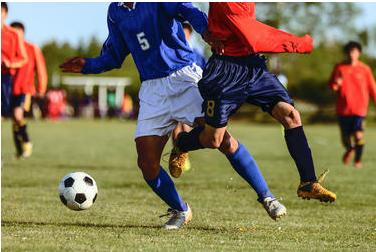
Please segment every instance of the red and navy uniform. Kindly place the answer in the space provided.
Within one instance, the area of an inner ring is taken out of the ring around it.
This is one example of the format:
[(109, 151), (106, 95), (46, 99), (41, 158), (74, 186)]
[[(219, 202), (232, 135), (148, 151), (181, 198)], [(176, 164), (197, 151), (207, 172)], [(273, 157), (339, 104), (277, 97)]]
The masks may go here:
[[(359, 130), (363, 130), (363, 120), (366, 115), (369, 102), (369, 96), (371, 95), (376, 105), (376, 86), (374, 77), (369, 66), (359, 61), (355, 66), (344, 62), (336, 65), (329, 80), (328, 85), (330, 89), (337, 91), (336, 106), (336, 113), (341, 129), (343, 135), (348, 136)], [(342, 84), (339, 86), (336, 82), (337, 79), (342, 79)]]
[(35, 76), (35, 72), (37, 72), (38, 88), (38, 93), (45, 93), (47, 84), (47, 74), (45, 62), (43, 54), (41, 50), (38, 46), (25, 41), (23, 41), (27, 53), (28, 59), (27, 63), (22, 67), (17, 69), (13, 77), (13, 84), (11, 102), (11, 106), (12, 108), (24, 105), (25, 112), (29, 110), (30, 100), (30, 96), (33, 96), (35, 94), (36, 90), (34, 82)]
[(266, 25), (257, 21), (255, 15), (255, 3), (221, 2), (210, 3), (209, 18), (209, 30), (211, 34), (219, 38), (225, 38), (224, 47), (225, 51), (223, 56), (213, 54), (206, 66), (199, 84), (200, 93), (204, 99), (203, 107), (206, 123), (217, 128), (225, 126), (230, 116), (245, 102), (261, 107), (263, 111), (271, 113), (276, 104), (281, 101), (294, 105), (293, 100), (275, 75), (267, 70), (265, 57), (257, 53), (279, 53), (284, 52), (309, 53), (312, 49), (312, 38), (307, 35), (300, 37), (295, 36)]
[[(1, 116), (10, 116), (11, 110), (11, 99), (12, 81), (11, 74), (13, 74), (15, 69), (20, 67), (25, 64), (27, 60), (27, 56), (24, 47), (20, 38), (15, 30), (8, 26), (4, 25), (1, 29)], [(7, 66), (5, 63), (6, 60)]]

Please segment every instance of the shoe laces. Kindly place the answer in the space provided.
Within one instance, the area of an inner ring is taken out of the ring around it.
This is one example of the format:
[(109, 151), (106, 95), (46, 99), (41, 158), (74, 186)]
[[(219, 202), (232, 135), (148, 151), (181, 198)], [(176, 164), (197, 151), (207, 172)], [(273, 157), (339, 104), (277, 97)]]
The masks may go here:
[(330, 171), (328, 169), (324, 171), (319, 177), (316, 181), (316, 183), (321, 183), (324, 179), (328, 173)]
[(166, 213), (159, 216), (159, 218), (160, 218), (172, 215), (174, 218), (178, 213), (179, 212), (175, 209), (169, 208)]
[(270, 206), (276, 201), (282, 201), (282, 197), (278, 197), (280, 198), (274, 198), (268, 201), (266, 201), (266, 203), (269, 207)]
[(329, 171), (328, 169), (324, 171), (319, 177), (316, 181), (315, 183), (317, 183), (315, 187), (314, 188), (320, 193), (326, 193), (329, 191), (327, 190), (323, 187), (321, 185), (322, 182), (328, 173)]

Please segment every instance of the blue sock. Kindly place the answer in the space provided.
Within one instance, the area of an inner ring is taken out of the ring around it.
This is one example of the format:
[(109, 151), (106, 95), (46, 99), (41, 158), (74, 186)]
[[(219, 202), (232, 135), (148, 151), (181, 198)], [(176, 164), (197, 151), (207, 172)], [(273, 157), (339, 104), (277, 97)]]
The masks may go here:
[(168, 205), (172, 208), (177, 210), (180, 211), (186, 211), (187, 207), (186, 203), (182, 200), (175, 188), (174, 184), (172, 180), (163, 168), (161, 167), (160, 173), (158, 175), (155, 179), (151, 180), (145, 180), (147, 183), (158, 196)]
[(239, 146), (237, 150), (232, 154), (228, 155), (227, 157), (230, 162), (232, 166), (238, 174), (250, 184), (256, 192), (258, 196), (258, 200), (261, 204), (265, 198), (270, 197), (274, 198), (274, 197), (269, 190), (267, 185), (255, 161), (248, 150), (239, 142)]
[(285, 130), (285, 138), (288, 149), (291, 155), (295, 162), (299, 172), (301, 181), (304, 182), (314, 182), (317, 180), (316, 176), (311, 152), (302, 126), (291, 129)]

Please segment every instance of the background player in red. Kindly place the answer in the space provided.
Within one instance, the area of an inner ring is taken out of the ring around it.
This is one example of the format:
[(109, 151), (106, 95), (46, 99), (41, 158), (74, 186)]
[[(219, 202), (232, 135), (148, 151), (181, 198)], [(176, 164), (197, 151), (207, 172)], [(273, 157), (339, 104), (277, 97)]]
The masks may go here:
[(14, 29), (4, 24), (5, 19), (7, 18), (8, 8), (7, 4), (3, 1), (1, 4), (1, 117), (7, 116), (11, 116), (11, 97), (12, 81), (11, 74), (14, 74), (14, 70), (23, 66), (27, 61), (27, 57), (26, 50), (21, 40), (18, 35)]
[[(363, 134), (364, 129), (363, 124), (364, 117), (366, 116), (370, 93), (372, 95), (375, 103), (376, 103), (376, 90), (375, 81), (369, 66), (358, 60), (361, 54), (361, 44), (352, 41), (344, 46), (344, 51), (347, 56), (347, 60), (336, 65), (328, 83), (329, 88), (337, 93), (336, 108), (336, 113), (341, 131), (342, 141), (346, 151), (343, 157), (343, 163), (348, 164), (351, 160), (352, 153), (355, 151), (355, 158), (354, 163), (355, 167), (360, 168), (361, 166), (361, 158), (364, 145)], [(351, 137), (354, 136), (355, 146), (352, 142)]]
[(13, 77), (13, 86), (11, 96), (11, 105), (13, 116), (13, 131), (15, 146), (16, 144), (17, 157), (30, 157), (32, 150), (32, 145), (28, 136), (26, 120), (24, 118), (24, 111), (28, 112), (31, 104), (31, 97), (35, 95), (36, 90), (34, 85), (35, 71), (38, 75), (38, 94), (40, 97), (44, 96), (47, 84), (47, 74), (45, 62), (43, 54), (39, 47), (24, 40), (25, 26), (19, 22), (13, 22), (11, 25), (17, 32), (26, 49), (28, 60), (26, 64), (20, 68), (17, 69)]
[[(214, 52), (204, 69), (203, 76), (199, 83), (200, 93), (204, 99), (203, 106), (205, 113), (205, 127), (197, 127), (188, 133), (182, 133), (177, 140), (176, 149), (172, 151), (170, 164), (177, 163), (173, 160), (179, 157), (179, 153), (202, 148), (218, 148), (223, 145), (230, 145), (237, 151), (226, 156), (230, 161), (237, 156), (248, 156), (245, 147), (229, 135), (225, 129), (229, 118), (245, 102), (258, 106), (278, 120), (285, 127), (285, 138), (288, 149), (297, 166), (300, 177), (300, 184), (297, 191), (299, 197), (317, 199), (321, 201), (333, 201), (337, 198), (335, 194), (327, 190), (320, 185), (325, 173), (317, 180), (312, 155), (302, 125), (299, 113), (294, 107), (294, 103), (286, 90), (275, 75), (269, 72), (266, 66), (266, 58), (257, 53), (281, 53), (285, 52), (308, 53), (312, 50), (312, 38), (308, 35), (300, 37), (281, 31), (257, 21), (255, 15), (255, 3), (233, 3), (217, 2), (210, 3), (209, 16), (209, 32), (215, 37), (224, 39), (223, 45), (212, 48)], [(236, 170), (243, 177), (249, 172), (243, 169)], [(242, 160), (243, 164), (250, 161)]]

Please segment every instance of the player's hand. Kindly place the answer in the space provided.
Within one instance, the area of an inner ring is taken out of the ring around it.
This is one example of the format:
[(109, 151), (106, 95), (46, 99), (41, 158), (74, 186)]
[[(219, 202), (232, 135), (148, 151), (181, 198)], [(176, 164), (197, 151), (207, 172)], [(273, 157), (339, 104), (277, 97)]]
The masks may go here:
[(81, 73), (82, 69), (86, 63), (86, 61), (84, 58), (80, 57), (72, 57), (74, 58), (70, 58), (66, 59), (64, 63), (59, 66), (62, 70), (62, 72)]
[(205, 42), (207, 42), (215, 52), (219, 55), (223, 55), (225, 50), (224, 45), (225, 40), (226, 42), (226, 38), (218, 38), (210, 34), (210, 33), (207, 29), (203, 32), (202, 36)]
[(38, 92), (36, 96), (36, 97), (40, 99), (44, 99), (45, 95), (45, 93), (39, 92)]
[(343, 79), (342, 76), (340, 76), (335, 79), (335, 83), (340, 87), (341, 87), (343, 83)]

